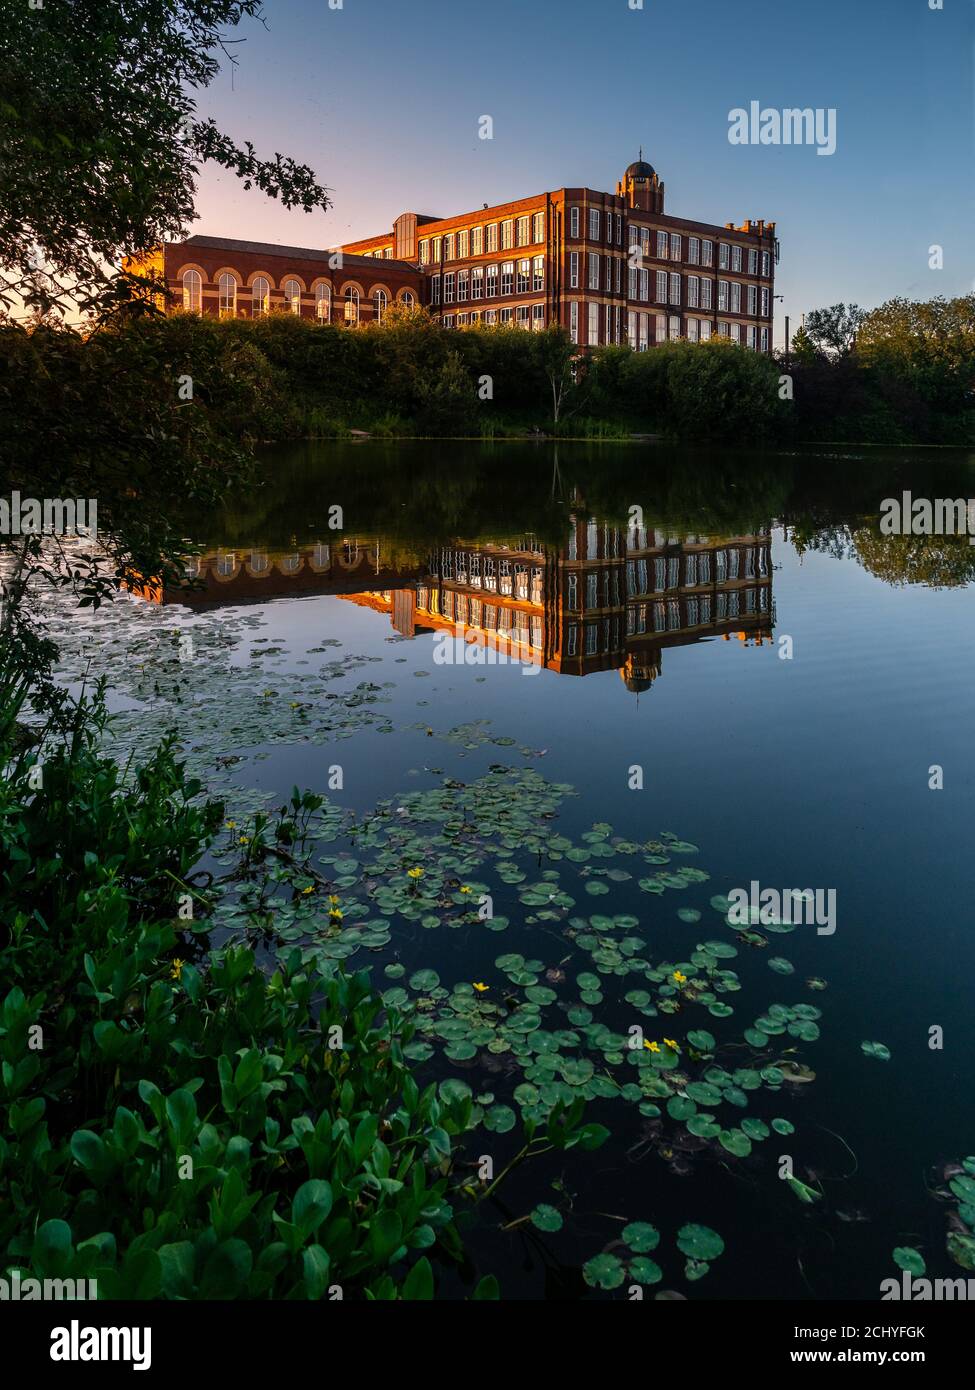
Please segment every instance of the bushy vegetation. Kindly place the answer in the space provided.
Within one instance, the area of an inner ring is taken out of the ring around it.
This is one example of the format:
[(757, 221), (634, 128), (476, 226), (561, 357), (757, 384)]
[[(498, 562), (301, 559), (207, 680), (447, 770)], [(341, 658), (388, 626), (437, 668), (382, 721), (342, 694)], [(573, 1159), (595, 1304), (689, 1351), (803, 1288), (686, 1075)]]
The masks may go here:
[[(92, 742), (102, 719), (97, 703), (78, 707), (72, 737), (56, 741), (41, 764), (16, 721), (25, 691), (16, 682), (3, 690), (0, 759), (8, 772), (0, 783), (0, 1062), (0, 1264), (40, 1277), (97, 1279), (99, 1297), (184, 1298), (325, 1297), (430, 1298), (434, 1292), (432, 1256), (451, 1261), (462, 1253), (446, 1194), (452, 1137), (468, 1126), (470, 1099), (438, 1100), (434, 1084), (420, 1091), (402, 1055), (412, 1032), (359, 976), (306, 974), (298, 952), (265, 971), (248, 948), (235, 946), (192, 964), (180, 902), (208, 900), (186, 880), (223, 818), (219, 803), (203, 802), (167, 742), (126, 786), (115, 763), (98, 755)], [(494, 1280), (485, 1280), (473, 1296), (496, 1297)]]
[(13, 464), (66, 451), (82, 475), (89, 459), (113, 457), (119, 480), (144, 473), (145, 443), (181, 459), (193, 479), (212, 477), (241, 462), (241, 451), (258, 441), (345, 437), (358, 428), (380, 437), (428, 436), (496, 438), (538, 432), (564, 437), (617, 438), (651, 431), (672, 440), (741, 443), (835, 439), (872, 443), (970, 443), (975, 435), (975, 297), (918, 305), (895, 300), (868, 315), (857, 313), (855, 334), (846, 315), (809, 315), (811, 324), (830, 319), (815, 338), (801, 329), (788, 362), (749, 351), (719, 337), (705, 343), (669, 342), (642, 354), (614, 346), (579, 353), (558, 327), (537, 334), (498, 324), (445, 332), (422, 310), (391, 310), (383, 324), (352, 331), (283, 314), (225, 321), (192, 315), (122, 317), (86, 337), (45, 323), (30, 332), (9, 324), (0, 326), (0, 426), (14, 441)]

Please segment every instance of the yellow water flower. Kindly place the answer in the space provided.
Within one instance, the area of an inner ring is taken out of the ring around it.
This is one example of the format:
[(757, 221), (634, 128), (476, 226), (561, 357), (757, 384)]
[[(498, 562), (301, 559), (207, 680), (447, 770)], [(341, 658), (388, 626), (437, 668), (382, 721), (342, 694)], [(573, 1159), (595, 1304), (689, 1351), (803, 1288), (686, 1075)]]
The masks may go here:
[(307, 895), (311, 894), (314, 890), (314, 885), (309, 885), (302, 890), (302, 894)]
[(644, 1046), (645, 1048), (653, 1053), (656, 1053), (660, 1051), (659, 1045), (656, 1041), (648, 1042), (644, 1041)]
[(225, 828), (232, 830), (236, 828), (236, 821), (232, 820), (225, 821)]
[(329, 916), (329, 920), (334, 923), (341, 922), (343, 919), (344, 915), (341, 910), (332, 908), (330, 911)]
[(676, 1040), (664, 1038), (663, 1041), (666, 1046), (676, 1052), (681, 1051)]
[(329, 901), (332, 906), (336, 906), (340, 901), (340, 896), (333, 894), (329, 894)]
[(673, 973), (673, 977), (676, 982), (681, 985), (687, 981), (687, 977), (678, 970)]
[(178, 958), (174, 958), (171, 963), (171, 978), (178, 981), (181, 979), (181, 973), (185, 963), (184, 961)]
[(249, 838), (245, 836), (240, 836), (238, 842), (241, 845), (247, 845), (249, 842)]
[(407, 870), (407, 876), (413, 880), (417, 880), (423, 876), (423, 868), (418, 866)]
[(465, 885), (460, 887), (459, 892), (462, 894), (468, 894), (472, 891), (470, 887)]
[(472, 982), (474, 989), (480, 993), (489, 990), (490, 986), (481, 982)]

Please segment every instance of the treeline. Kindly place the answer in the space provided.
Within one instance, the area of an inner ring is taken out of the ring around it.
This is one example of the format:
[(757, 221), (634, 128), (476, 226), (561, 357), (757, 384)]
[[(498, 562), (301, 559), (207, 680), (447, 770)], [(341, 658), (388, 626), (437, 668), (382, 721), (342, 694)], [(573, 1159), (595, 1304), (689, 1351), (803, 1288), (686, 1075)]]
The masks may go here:
[(975, 436), (975, 297), (918, 305), (895, 301), (859, 318), (848, 343), (799, 331), (789, 360), (776, 360), (717, 338), (706, 343), (670, 342), (640, 354), (627, 347), (603, 347), (581, 355), (559, 328), (531, 334), (516, 327), (488, 326), (445, 332), (423, 310), (391, 311), (383, 324), (353, 331), (278, 314), (257, 320), (224, 320), (187, 314), (121, 320), (87, 336), (45, 323), (30, 329), (0, 325), (0, 423), (18, 451), (34, 449), (39, 434), (58, 447), (127, 449), (143, 429), (221, 457), (236, 443), (341, 437), (358, 428), (379, 436), (505, 437), (537, 431), (563, 437), (623, 437), (647, 431), (675, 441), (704, 440), (739, 444), (836, 440), (883, 444), (970, 444)]

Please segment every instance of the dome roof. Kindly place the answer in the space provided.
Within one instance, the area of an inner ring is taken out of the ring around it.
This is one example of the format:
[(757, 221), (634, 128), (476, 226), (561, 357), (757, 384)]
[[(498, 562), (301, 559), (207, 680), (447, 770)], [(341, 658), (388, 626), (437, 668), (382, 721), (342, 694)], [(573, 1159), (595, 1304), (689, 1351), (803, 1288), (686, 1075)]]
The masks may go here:
[(655, 171), (652, 166), (641, 158), (628, 166), (626, 173), (627, 177), (651, 179), (656, 176)]

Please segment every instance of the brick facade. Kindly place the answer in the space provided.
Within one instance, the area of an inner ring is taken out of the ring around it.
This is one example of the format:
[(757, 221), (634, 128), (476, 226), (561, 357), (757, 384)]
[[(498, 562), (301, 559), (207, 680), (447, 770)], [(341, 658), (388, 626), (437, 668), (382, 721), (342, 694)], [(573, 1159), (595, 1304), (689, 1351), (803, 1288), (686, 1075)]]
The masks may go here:
[(412, 297), (448, 329), (477, 323), (510, 323), (535, 330), (559, 322), (581, 348), (628, 343), (638, 351), (677, 336), (697, 342), (719, 334), (760, 351), (771, 351), (777, 242), (775, 222), (752, 220), (718, 226), (665, 213), (665, 184), (642, 158), (630, 165), (613, 194), (571, 186), (445, 219), (411, 212), (401, 214), (387, 233), (322, 252), (200, 236), (164, 248), (165, 274), (176, 304), (204, 312), (250, 314), (284, 308), (326, 321), (367, 323), (380, 316), (386, 305)]

